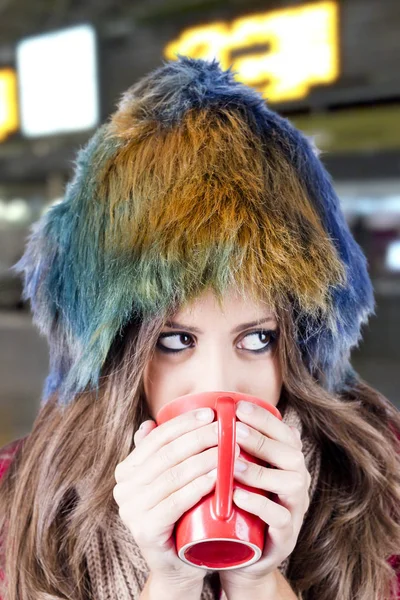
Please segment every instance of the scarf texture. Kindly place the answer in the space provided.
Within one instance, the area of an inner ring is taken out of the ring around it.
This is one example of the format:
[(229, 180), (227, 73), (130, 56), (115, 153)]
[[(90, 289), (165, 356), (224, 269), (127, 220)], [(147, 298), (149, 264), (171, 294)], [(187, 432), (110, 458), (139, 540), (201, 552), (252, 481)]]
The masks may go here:
[[(93, 597), (97, 600), (138, 600), (149, 575), (149, 569), (131, 533), (120, 518), (118, 513), (110, 515), (110, 521), (98, 532), (91, 542), (86, 556), (88, 573)], [(306, 467), (310, 474), (311, 478), (309, 494), (311, 500), (316, 490), (321, 462), (320, 451), (314, 440), (305, 435), (300, 417), (296, 409), (288, 403), (282, 415), (283, 422), (290, 426), (295, 426), (300, 430), (303, 446), (302, 450), (305, 457)], [(219, 596), (215, 584), (215, 578), (212, 571), (207, 571), (204, 580), (201, 600), (226, 600), (226, 594)], [(287, 573), (290, 555), (277, 567), (284, 577)]]

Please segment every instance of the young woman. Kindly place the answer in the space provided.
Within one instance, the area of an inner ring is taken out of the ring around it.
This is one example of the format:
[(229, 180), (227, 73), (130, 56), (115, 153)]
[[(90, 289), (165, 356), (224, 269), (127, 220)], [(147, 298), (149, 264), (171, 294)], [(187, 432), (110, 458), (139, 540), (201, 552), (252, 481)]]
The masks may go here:
[[(391, 402), (363, 381), (350, 365), (350, 351), (360, 341), (360, 328), (374, 312), (373, 293), (364, 255), (350, 233), (331, 182), (312, 144), (288, 122), (270, 110), (257, 92), (236, 81), (231, 70), (222, 71), (218, 63), (180, 57), (145, 76), (124, 94), (115, 113), (79, 153), (75, 173), (62, 202), (52, 207), (33, 228), (24, 256), (14, 268), (25, 275), (25, 297), (30, 299), (35, 323), (50, 342), (50, 372), (45, 383), (41, 408), (29, 435), (3, 449), (3, 475), (0, 486), (0, 525), (3, 554), (4, 596), (9, 600), (71, 600), (221, 598), (230, 599), (385, 600), (400, 597), (396, 584), (400, 569), (400, 415)], [(237, 447), (259, 457), (274, 468), (237, 464), (235, 479), (274, 494), (268, 501), (262, 494), (234, 495), (234, 503), (268, 523), (264, 554), (258, 562), (245, 568), (211, 573), (188, 565), (175, 556), (173, 526), (181, 515), (214, 488), (218, 436), (210, 414), (186, 413), (156, 428), (155, 416), (159, 408), (178, 396), (209, 390), (235, 391), (256, 395), (279, 408), (282, 422), (250, 403), (238, 406)]]

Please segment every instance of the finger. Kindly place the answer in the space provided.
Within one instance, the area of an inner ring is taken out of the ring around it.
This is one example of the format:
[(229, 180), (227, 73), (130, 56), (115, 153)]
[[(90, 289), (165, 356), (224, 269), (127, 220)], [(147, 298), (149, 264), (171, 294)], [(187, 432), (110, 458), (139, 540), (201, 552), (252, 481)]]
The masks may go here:
[(291, 471), (301, 471), (305, 469), (305, 461), (304, 456), (301, 450), (287, 444), (271, 439), (249, 426), (237, 421), (236, 426), (237, 441), (242, 448), (251, 455), (259, 458), (273, 466), (275, 466), (280, 469)]
[[(123, 503), (136, 496), (135, 491), (140, 485), (141, 491), (141, 497), (140, 502), (147, 510), (151, 509), (173, 493), (180, 489), (198, 477), (211, 471), (217, 466), (218, 452), (218, 448), (214, 447), (189, 458), (181, 463), (176, 465), (169, 469), (164, 469), (159, 477), (150, 479), (148, 484), (143, 483), (143, 478), (135, 477), (134, 482), (130, 479), (126, 479), (118, 484), (118, 499), (119, 503)], [(236, 455), (238, 456), (240, 450), (237, 445)]]
[[(246, 461), (240, 459), (235, 462), (235, 479), (240, 482), (254, 488), (277, 494), (281, 498), (285, 500), (283, 503), (286, 508), (291, 509), (303, 502), (307, 493), (307, 481), (306, 472), (285, 471), (277, 469), (270, 469), (257, 464)], [(247, 468), (240, 470), (242, 466)]]
[[(211, 471), (217, 467), (218, 453), (218, 447), (213, 447), (197, 455), (191, 457), (170, 469), (164, 472), (155, 480), (153, 485), (149, 486), (149, 494), (151, 494), (151, 500), (149, 499), (148, 504), (151, 508), (198, 477)], [(235, 453), (235, 457), (239, 456), (240, 448), (236, 444)]]
[(194, 455), (197, 455), (205, 450), (218, 444), (218, 422), (213, 422), (185, 434), (164, 446), (147, 459), (145, 465), (134, 465), (132, 460), (131, 462), (124, 461), (118, 467), (118, 473), (122, 479), (130, 477), (133, 469), (138, 466), (138, 472), (135, 476), (136, 483), (140, 485), (145, 485), (154, 482), (159, 476), (163, 476), (169, 469), (174, 467)]
[(281, 563), (283, 559), (291, 554), (296, 545), (299, 529), (295, 529), (294, 527), (285, 529), (280, 529), (272, 527), (269, 527), (264, 546), (263, 557), (268, 557), (268, 559), (272, 564)]
[(235, 488), (233, 494), (233, 500), (237, 506), (257, 516), (270, 526), (279, 529), (292, 528), (292, 516), (289, 510), (266, 497), (260, 494), (242, 490), (242, 489)]
[[(239, 481), (253, 487), (281, 495), (292, 497), (296, 497), (307, 489), (307, 483), (306, 472), (288, 471), (277, 469), (271, 469), (251, 462), (238, 459), (235, 463), (235, 478)], [(247, 468), (244, 470), (240, 470), (242, 465)]]
[[(214, 413), (212, 409), (199, 409), (194, 411), (190, 411), (182, 414), (156, 427), (143, 439), (138, 448), (135, 448), (126, 458), (123, 462), (133, 465), (138, 465), (143, 463), (163, 446), (186, 433), (213, 421), (214, 417)], [(206, 416), (202, 419), (202, 415)]]
[(297, 447), (298, 447), (298, 439), (289, 426), (266, 409), (253, 403), (241, 401), (236, 405), (236, 413), (240, 420), (250, 425), (272, 439)]
[[(308, 510), (309, 502), (310, 502), (308, 492), (304, 492), (301, 496), (297, 498), (295, 502), (289, 500), (287, 496), (281, 495), (273, 494), (270, 499), (280, 505), (286, 508), (291, 512), (292, 518), (292, 529), (293, 533), (297, 536), (300, 530), (304, 520), (304, 516)], [(278, 533), (279, 536), (279, 530)]]
[(185, 434), (162, 447), (148, 462), (147, 467), (142, 476), (142, 483), (149, 483), (162, 476), (170, 469), (174, 469), (175, 474), (180, 464), (194, 456), (200, 455), (209, 448), (218, 446), (218, 423), (214, 422), (199, 428)]
[(155, 523), (162, 523), (164, 527), (175, 524), (180, 517), (188, 510), (194, 506), (203, 497), (214, 489), (216, 480), (216, 473), (217, 469), (213, 469), (212, 471), (195, 479), (179, 490), (173, 493), (152, 509), (151, 514)]

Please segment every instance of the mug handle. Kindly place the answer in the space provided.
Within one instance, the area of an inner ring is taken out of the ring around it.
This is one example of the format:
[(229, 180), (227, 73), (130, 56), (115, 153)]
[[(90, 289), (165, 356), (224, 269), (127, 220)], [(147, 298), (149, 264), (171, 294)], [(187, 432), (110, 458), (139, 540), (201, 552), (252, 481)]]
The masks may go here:
[(217, 472), (214, 511), (218, 519), (225, 520), (229, 518), (232, 511), (233, 487), (236, 435), (236, 403), (230, 396), (221, 396), (217, 398), (216, 407), (218, 426), (218, 453)]

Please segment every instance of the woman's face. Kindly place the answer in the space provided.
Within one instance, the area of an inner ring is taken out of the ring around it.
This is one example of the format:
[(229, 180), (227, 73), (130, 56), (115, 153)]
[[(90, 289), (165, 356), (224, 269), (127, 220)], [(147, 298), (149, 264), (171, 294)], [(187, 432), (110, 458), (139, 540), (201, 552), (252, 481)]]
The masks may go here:
[[(209, 391), (229, 391), (254, 395), (276, 406), (279, 401), (282, 383), (278, 352), (274, 351), (277, 346), (279, 333), (276, 320), (264, 305), (251, 303), (232, 293), (226, 296), (221, 310), (213, 293), (208, 291), (198, 299), (177, 312), (160, 333), (152, 359), (145, 369), (144, 380), (144, 388), (151, 415), (154, 419), (160, 408), (178, 396)], [(260, 324), (248, 324), (258, 320)]]

